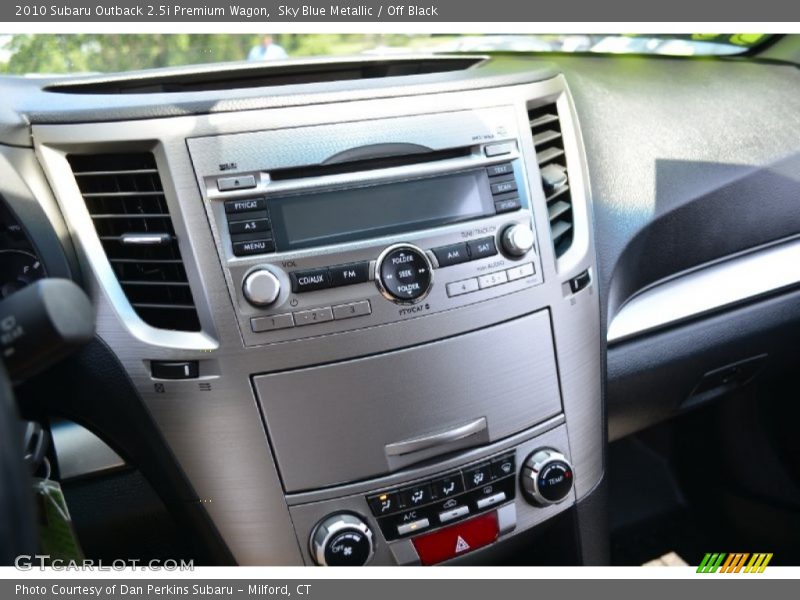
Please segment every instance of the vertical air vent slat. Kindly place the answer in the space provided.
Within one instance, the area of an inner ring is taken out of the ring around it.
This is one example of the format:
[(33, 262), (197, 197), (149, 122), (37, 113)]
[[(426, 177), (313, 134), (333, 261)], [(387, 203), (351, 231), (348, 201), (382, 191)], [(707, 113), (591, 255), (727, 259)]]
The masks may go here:
[[(162, 184), (153, 155), (149, 153), (70, 155), (68, 159), (102, 245), (124, 292), (139, 317), (153, 327), (186, 331), (199, 331), (200, 324), (168, 209)], [(159, 243), (134, 243), (141, 240)]]
[(547, 203), (551, 234), (556, 256), (559, 257), (564, 254), (573, 241), (573, 215), (572, 204), (563, 138), (556, 104), (550, 104), (529, 109), (528, 114), (532, 137), (536, 151), (536, 156), (540, 169), (542, 187)]

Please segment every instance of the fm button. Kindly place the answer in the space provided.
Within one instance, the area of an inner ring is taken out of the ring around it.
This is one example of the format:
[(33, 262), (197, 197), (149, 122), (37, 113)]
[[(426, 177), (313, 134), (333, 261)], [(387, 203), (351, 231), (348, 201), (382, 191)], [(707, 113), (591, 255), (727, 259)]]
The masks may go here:
[(432, 265), (426, 254), (420, 249), (409, 244), (397, 244), (386, 249), (378, 258), (376, 269), (376, 283), (383, 296), (398, 304), (414, 304), (425, 298), (429, 292), (432, 284)]

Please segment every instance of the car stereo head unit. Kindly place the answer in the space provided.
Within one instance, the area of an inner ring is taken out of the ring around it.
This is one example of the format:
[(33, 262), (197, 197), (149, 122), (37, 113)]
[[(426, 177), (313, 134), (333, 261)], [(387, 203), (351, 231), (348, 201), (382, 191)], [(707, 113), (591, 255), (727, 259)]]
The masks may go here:
[(543, 281), (514, 109), (500, 108), (235, 134), (190, 139), (188, 143), (247, 345), (265, 344), (346, 331), (427, 315), (519, 291)]

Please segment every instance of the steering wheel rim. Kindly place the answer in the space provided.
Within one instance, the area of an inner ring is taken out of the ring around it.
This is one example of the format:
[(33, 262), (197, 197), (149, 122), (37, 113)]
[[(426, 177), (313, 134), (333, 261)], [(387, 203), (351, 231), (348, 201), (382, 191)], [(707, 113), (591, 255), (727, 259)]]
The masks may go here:
[(37, 546), (37, 536), (34, 515), (34, 501), (30, 475), (23, 461), (22, 434), (12, 387), (4, 365), (0, 360), (0, 516), (0, 565), (13, 565), (17, 556), (34, 554)]

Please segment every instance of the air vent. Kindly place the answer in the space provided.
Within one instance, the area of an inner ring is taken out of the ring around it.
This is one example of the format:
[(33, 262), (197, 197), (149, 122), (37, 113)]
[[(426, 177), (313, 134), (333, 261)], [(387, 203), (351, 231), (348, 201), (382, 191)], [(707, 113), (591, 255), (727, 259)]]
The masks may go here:
[(543, 190), (547, 203), (551, 233), (556, 256), (559, 257), (564, 254), (573, 241), (573, 217), (572, 204), (564, 145), (556, 104), (549, 104), (528, 110), (530, 126), (540, 171)]
[(107, 256), (130, 303), (143, 321), (156, 328), (198, 332), (200, 326), (197, 313), (176, 239), (161, 181), (153, 155), (149, 153), (121, 154), (69, 155), (68, 159), (85, 203)]

